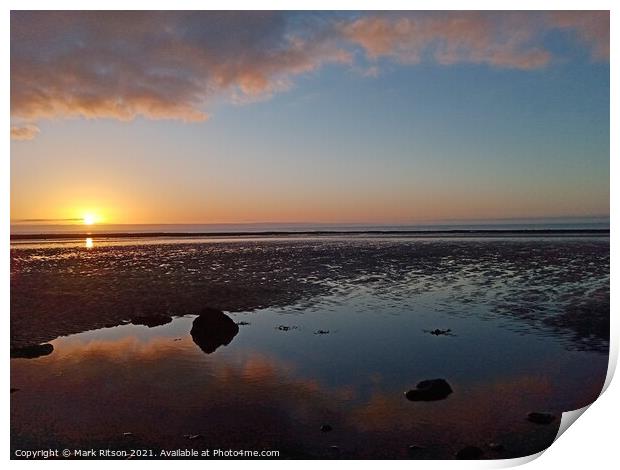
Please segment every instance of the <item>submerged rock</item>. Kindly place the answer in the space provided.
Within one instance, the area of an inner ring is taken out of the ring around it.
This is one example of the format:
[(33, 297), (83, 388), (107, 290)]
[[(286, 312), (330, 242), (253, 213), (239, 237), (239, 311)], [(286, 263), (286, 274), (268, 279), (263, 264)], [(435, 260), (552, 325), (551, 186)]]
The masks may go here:
[(473, 460), (480, 459), (484, 454), (483, 450), (478, 447), (472, 446), (467, 446), (462, 449), (456, 453), (456, 458), (464, 460)]
[(427, 332), (431, 334), (431, 335), (440, 336), (440, 335), (453, 336), (451, 332), (451, 329), (436, 329), (432, 330), (424, 330)]
[(193, 322), (190, 334), (195, 344), (199, 346), (201, 350), (208, 354), (214, 352), (218, 347), (228, 345), (239, 332), (239, 327), (233, 320), (221, 311), (210, 308), (205, 308), (201, 313)]
[(556, 419), (553, 414), (544, 412), (530, 412), (527, 418), (530, 422), (538, 424), (549, 424)]
[(149, 328), (166, 324), (172, 322), (172, 317), (168, 315), (164, 314), (151, 314), (149, 315), (140, 315), (132, 318), (131, 323), (135, 325), (143, 325), (149, 327)]
[(409, 401), (432, 401), (441, 400), (447, 398), (453, 391), (450, 385), (443, 379), (440, 378), (436, 379), (425, 380), (418, 383), (415, 389), (410, 390), (404, 394)]
[(51, 344), (45, 343), (47, 344), (40, 344), (32, 345), (16, 348), (12, 348), (10, 351), (10, 358), (26, 358), (30, 359), (48, 355), (52, 353), (54, 349)]

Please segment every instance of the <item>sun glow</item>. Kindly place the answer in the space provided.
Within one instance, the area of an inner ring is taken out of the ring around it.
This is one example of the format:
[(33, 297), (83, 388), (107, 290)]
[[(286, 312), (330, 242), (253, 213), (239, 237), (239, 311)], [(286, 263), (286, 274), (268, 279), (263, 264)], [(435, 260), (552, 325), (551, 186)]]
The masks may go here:
[(85, 214), (83, 217), (83, 224), (86, 225), (93, 225), (97, 221), (97, 217), (93, 214)]

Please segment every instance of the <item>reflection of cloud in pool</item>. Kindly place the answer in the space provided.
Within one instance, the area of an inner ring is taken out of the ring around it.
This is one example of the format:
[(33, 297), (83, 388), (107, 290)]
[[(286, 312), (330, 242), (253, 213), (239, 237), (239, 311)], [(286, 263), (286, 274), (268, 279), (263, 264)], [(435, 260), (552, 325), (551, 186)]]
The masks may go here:
[[(122, 440), (122, 432), (131, 431), (140, 445), (169, 448), (188, 445), (183, 434), (202, 434), (206, 439), (195, 445), (238, 446), (245, 448), (278, 448), (292, 456), (323, 456), (334, 443), (340, 446), (342, 455), (366, 457), (378, 456), (407, 457), (408, 448), (414, 442), (421, 443), (435, 456), (452, 456), (459, 447), (470, 444), (481, 445), (508, 434), (515, 435), (507, 451), (510, 455), (537, 449), (553, 439), (556, 426), (538, 428), (525, 420), (527, 412), (535, 408), (548, 409), (559, 389), (543, 377), (509, 376), (493, 382), (475, 383), (453, 382), (455, 392), (449, 400), (437, 403), (412, 403), (403, 398), (401, 390), (386, 389), (375, 379), (369, 396), (356, 386), (330, 387), (312, 377), (302, 377), (294, 365), (255, 351), (209, 356), (202, 354), (188, 338), (177, 341), (161, 337), (141, 341), (132, 336), (116, 341), (93, 340), (86, 343), (69, 339), (57, 341), (55, 355), (14, 364), (11, 383), (24, 391), (12, 401), (12, 421), (13, 445), (18, 446), (25, 435), (41, 444), (61, 443), (67, 446), (78, 443), (87, 435), (90, 442)], [(325, 422), (334, 427), (328, 438), (319, 429)]]

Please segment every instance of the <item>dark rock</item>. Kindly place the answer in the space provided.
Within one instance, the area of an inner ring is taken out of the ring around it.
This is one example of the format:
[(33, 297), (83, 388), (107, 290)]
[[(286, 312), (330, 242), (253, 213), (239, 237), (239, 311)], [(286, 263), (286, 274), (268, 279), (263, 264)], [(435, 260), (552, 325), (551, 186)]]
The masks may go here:
[(131, 323), (135, 325), (142, 325), (146, 326), (150, 328), (163, 325), (171, 322), (173, 318), (168, 315), (164, 314), (151, 314), (149, 315), (140, 315), (132, 318)]
[(532, 412), (528, 414), (527, 420), (533, 423), (545, 425), (550, 423), (555, 420), (555, 416), (553, 414), (544, 412)]
[(332, 426), (328, 424), (323, 424), (325, 425), (322, 425), (320, 429), (321, 429), (322, 432), (329, 432), (333, 430)]
[(325, 335), (330, 333), (330, 331), (328, 330), (318, 330), (313, 333), (316, 335)]
[(26, 358), (30, 359), (48, 355), (52, 353), (54, 349), (50, 343), (43, 344), (31, 345), (18, 348), (12, 348), (10, 351), (10, 358)]
[(484, 454), (483, 450), (477, 447), (473, 446), (467, 446), (462, 449), (456, 453), (456, 458), (463, 460), (473, 460), (480, 459)]
[(455, 336), (451, 333), (451, 329), (435, 329), (433, 330), (423, 330), (426, 332), (431, 334), (432, 335), (438, 336), (442, 335), (449, 336)]
[(240, 326), (245, 326), (250, 325), (250, 322), (242, 321), (236, 322), (236, 324)]
[(425, 380), (418, 383), (415, 389), (410, 390), (404, 394), (409, 401), (432, 401), (441, 400), (447, 398), (453, 391), (450, 385), (443, 379), (438, 378), (438, 379)]
[(239, 332), (239, 327), (233, 320), (222, 312), (216, 309), (206, 308), (201, 313), (193, 322), (190, 333), (194, 342), (207, 354), (214, 352), (218, 347), (228, 345)]
[(286, 331), (298, 329), (298, 327), (296, 326), (292, 326), (280, 325), (276, 327), (276, 329), (282, 331)]

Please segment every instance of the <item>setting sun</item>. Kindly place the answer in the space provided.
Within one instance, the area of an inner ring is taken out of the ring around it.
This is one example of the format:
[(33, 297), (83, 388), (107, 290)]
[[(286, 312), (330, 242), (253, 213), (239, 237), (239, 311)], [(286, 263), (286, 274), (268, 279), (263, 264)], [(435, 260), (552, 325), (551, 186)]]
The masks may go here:
[(96, 220), (97, 219), (95, 215), (91, 214), (85, 214), (83, 218), (83, 224), (86, 225), (91, 225), (95, 224)]

